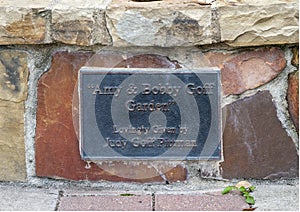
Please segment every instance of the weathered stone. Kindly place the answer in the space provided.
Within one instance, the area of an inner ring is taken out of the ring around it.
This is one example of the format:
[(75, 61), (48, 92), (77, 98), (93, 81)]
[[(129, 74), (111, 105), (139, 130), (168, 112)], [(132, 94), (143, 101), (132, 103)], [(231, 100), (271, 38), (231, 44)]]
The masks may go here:
[(298, 47), (294, 47), (292, 50), (293, 54), (293, 57), (291, 62), (293, 63), (291, 64), (297, 67), (299, 67), (299, 48)]
[(250, 178), (277, 179), (283, 177), (298, 177), (298, 156), (296, 148), (291, 138), (287, 135), (286, 131), (282, 128), (280, 121), (278, 120), (275, 107), (272, 101), (272, 97), (268, 91), (260, 92), (255, 95), (235, 102), (225, 107), (223, 111), (226, 116), (225, 128), (223, 135), (223, 142), (224, 162), (221, 164), (222, 168), (222, 176), (225, 178)]
[(97, 44), (107, 45), (111, 43), (111, 39), (106, 28), (106, 23), (105, 18), (104, 11), (100, 10), (84, 9), (73, 9), (69, 10), (54, 10), (52, 13), (52, 38), (57, 41), (68, 44), (72, 44), (86, 46)]
[(205, 52), (205, 57), (209, 62), (209, 66), (216, 66), (222, 69), (223, 67), (224, 69), (224, 63), (228, 61), (233, 58), (233, 57), (237, 55), (233, 53), (221, 52), (207, 52), (206, 54)]
[[(36, 170), (37, 176), (46, 177), (62, 178), (76, 180), (98, 180), (121, 181), (150, 182), (153, 181), (164, 181), (163, 177), (158, 172), (155, 167), (142, 163), (127, 164), (123, 162), (106, 162), (99, 164), (91, 163), (89, 168), (86, 162), (82, 160), (80, 156), (78, 139), (76, 132), (78, 129), (78, 110), (77, 91), (76, 87), (78, 70), (84, 65), (94, 65), (100, 67), (151, 67), (156, 68), (160, 67), (169, 68), (174, 68), (178, 66), (171, 62), (165, 57), (154, 55), (138, 55), (124, 60), (122, 54), (112, 53), (104, 53), (100, 55), (93, 55), (89, 53), (78, 52), (76, 53), (58, 52), (53, 56), (51, 69), (40, 78), (38, 86), (38, 101), (37, 116), (36, 139)], [(169, 182), (186, 179), (186, 170), (182, 165), (173, 166), (166, 163), (161, 165), (163, 172)]]
[(16, 181), (21, 181), (25, 180), (26, 176), (25, 154), (24, 137), (24, 103), (27, 93), (27, 80), (28, 76), (27, 57), (27, 53), (19, 51), (3, 50), (0, 53), (0, 131), (0, 180), (9, 181), (18, 180)]
[(221, 71), (222, 79), (222, 83), (224, 95), (236, 94), (240, 94), (249, 89), (253, 89), (262, 85), (268, 82), (273, 79), (285, 68), (286, 62), (283, 52), (278, 48), (273, 47), (271, 48), (264, 48), (253, 51), (247, 52), (242, 53), (224, 63)]
[(221, 35), (221, 41), (233, 46), (254, 46), (258, 45), (279, 44), (298, 43), (299, 39), (298, 22), (299, 6), (298, 1), (294, 0), (287, 1), (275, 0), (271, 2), (270, 1), (236, 0), (232, 0), (230, 1), (216, 1)]
[(299, 72), (297, 71), (289, 75), (288, 84), (288, 91), (287, 96), (289, 112), (291, 116), (293, 122), (296, 127), (296, 128), (299, 133)]
[(25, 101), (27, 93), (27, 80), (28, 76), (27, 59), (27, 54), (23, 52), (5, 50), (0, 52), (0, 91), (1, 89), (0, 95), (0, 99), (3, 100), (17, 102)]
[(16, 0), (12, 1), (0, 1), (0, 7), (8, 7), (29, 8), (45, 8), (50, 10), (55, 9), (61, 9), (80, 8), (84, 9), (87, 8), (94, 8), (105, 9), (105, 8), (109, 2), (110, 1), (104, 0), (84, 0), (86, 1), (78, 0), (46, 0), (42, 1), (38, 0)]
[(192, 4), (188, 6), (180, 0), (147, 2), (137, 2), (117, 0), (113, 0), (107, 9), (108, 27), (112, 37), (114, 46), (160, 46), (164, 47), (175, 46), (191, 46), (203, 44), (212, 44), (211, 14), (211, 10), (209, 6), (202, 6), (198, 4)]
[(13, 44), (32, 44), (49, 43), (50, 41), (47, 35), (47, 11), (42, 9), (25, 9), (12, 7), (2, 8), (0, 6), (0, 45)]

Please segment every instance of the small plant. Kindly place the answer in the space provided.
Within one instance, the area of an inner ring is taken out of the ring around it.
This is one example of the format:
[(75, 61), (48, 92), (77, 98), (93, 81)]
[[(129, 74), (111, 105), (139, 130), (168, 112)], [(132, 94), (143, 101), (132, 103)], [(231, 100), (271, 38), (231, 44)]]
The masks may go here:
[(241, 181), (234, 186), (227, 186), (222, 192), (223, 195), (228, 193), (233, 190), (237, 190), (240, 191), (241, 195), (245, 197), (245, 201), (251, 206), (255, 204), (255, 200), (253, 196), (252, 196), (249, 194), (255, 190), (255, 187), (250, 184), (249, 182), (245, 181)]
[(125, 193), (124, 194), (120, 194), (120, 196), (137, 196), (135, 194)]

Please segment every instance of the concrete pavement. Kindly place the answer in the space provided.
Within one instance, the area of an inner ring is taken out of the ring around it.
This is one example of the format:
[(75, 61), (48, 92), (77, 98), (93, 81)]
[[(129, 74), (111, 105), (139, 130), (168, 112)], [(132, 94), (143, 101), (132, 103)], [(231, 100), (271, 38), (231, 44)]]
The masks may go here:
[[(6, 210), (10, 211), (15, 210), (30, 210), (34, 211), (41, 210), (46, 211), (85, 210), (100, 210), (111, 211), (115, 210), (124, 211), (144, 211), (148, 210), (165, 211), (188, 211), (220, 210), (224, 211), (229, 210), (233, 210), (237, 211), (249, 208), (248, 204), (245, 203), (244, 198), (237, 193), (232, 193), (224, 195), (221, 194), (222, 188), (230, 183), (209, 182), (200, 189), (185, 189), (189, 186), (179, 185), (155, 185), (130, 184), (120, 186), (108, 183), (102, 186), (77, 187), (76, 185), (60, 186), (28, 186), (27, 184), (15, 183), (0, 183), (0, 210)], [(253, 195), (256, 200), (256, 211), (276, 210), (289, 211), (298, 211), (299, 207), (299, 189), (298, 180), (285, 183), (272, 183), (264, 181), (253, 183), (257, 188)]]

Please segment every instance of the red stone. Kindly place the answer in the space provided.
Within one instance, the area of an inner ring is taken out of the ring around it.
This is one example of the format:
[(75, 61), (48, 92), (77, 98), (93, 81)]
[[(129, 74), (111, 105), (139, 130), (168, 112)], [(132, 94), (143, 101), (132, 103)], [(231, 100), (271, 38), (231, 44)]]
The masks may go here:
[(225, 128), (223, 135), (223, 146), (224, 162), (221, 164), (222, 168), (222, 176), (225, 178), (240, 178), (277, 179), (283, 177), (287, 178), (298, 177), (298, 163), (299, 159), (295, 145), (282, 127), (280, 122), (277, 117), (276, 109), (272, 101), (272, 97), (268, 91), (258, 93), (253, 96), (239, 100), (225, 107), (223, 112), (226, 116)]
[(167, 195), (166, 194), (156, 195), (155, 202), (155, 209), (158, 211), (241, 211), (249, 208), (249, 206), (241, 195), (234, 194), (230, 194), (222, 195), (220, 190), (220, 192), (209, 193), (203, 194)]
[(296, 128), (299, 133), (299, 72), (297, 71), (293, 73), (289, 75), (288, 83), (289, 81), (288, 87), (288, 91), (287, 95), (289, 112), (291, 116), (293, 122), (296, 127)]
[(152, 199), (151, 195), (139, 195), (137, 196), (78, 196), (62, 197), (59, 206), (58, 210), (61, 211), (152, 211)]
[(241, 94), (247, 90), (256, 88), (270, 81), (276, 77), (284, 68), (286, 64), (284, 53), (278, 48), (273, 47), (271, 48), (263, 48), (253, 51), (248, 51), (241, 53), (237, 55), (233, 58), (229, 60), (224, 62), (221, 72), (222, 80), (222, 84), (224, 95), (237, 94)]
[[(51, 69), (41, 77), (38, 84), (38, 99), (37, 116), (36, 139), (36, 172), (37, 176), (69, 179), (74, 180), (98, 180), (121, 181), (149, 182), (154, 181), (164, 181), (163, 177), (159, 174), (155, 168), (144, 164), (135, 166), (131, 165), (126, 165), (120, 162), (108, 163), (104, 163), (100, 166), (92, 163), (90, 168), (86, 169), (86, 162), (80, 159), (78, 139), (76, 133), (78, 126), (78, 115), (76, 112), (78, 109), (78, 99), (76, 86), (78, 71), (83, 65), (92, 65), (102, 67), (131, 67), (174, 68), (179, 66), (175, 63), (170, 61), (165, 57), (157, 55), (138, 55), (125, 60), (121, 54), (116, 54), (109, 52), (98, 55), (92, 53), (82, 52), (71, 53), (65, 52), (59, 52), (53, 55)], [(166, 162), (163, 169), (168, 181), (172, 182), (186, 179), (186, 170), (183, 166), (179, 165), (174, 168)], [(124, 176), (116, 175), (116, 171), (120, 173), (130, 173)], [(108, 167), (114, 167), (109, 170)]]

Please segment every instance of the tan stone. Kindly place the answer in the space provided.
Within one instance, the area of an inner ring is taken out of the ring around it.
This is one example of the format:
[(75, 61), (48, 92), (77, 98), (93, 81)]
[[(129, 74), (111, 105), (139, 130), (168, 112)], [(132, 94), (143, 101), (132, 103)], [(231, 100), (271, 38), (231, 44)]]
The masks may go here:
[(105, 8), (106, 6), (109, 2), (109, 0), (57, 0), (42, 0), (44, 1), (38, 0), (13, 0), (15, 1), (0, 0), (0, 7), (10, 7), (27, 8), (37, 8), (56, 9), (60, 9), (65, 8), (63, 9), (78, 8)]
[(111, 43), (111, 39), (106, 28), (106, 23), (105, 18), (104, 11), (98, 10), (70, 9), (72, 10), (54, 10), (52, 14), (52, 38), (57, 41), (68, 44), (72, 44), (86, 46), (97, 44), (107, 45)]
[(16, 8), (12, 7), (12, 8), (6, 7), (8, 8), (0, 8), (0, 45), (13, 44), (30, 44), (49, 43), (50, 41), (48, 37), (46, 32), (47, 26), (46, 14), (47, 12), (41, 9), (32, 9)]
[(294, 47), (292, 50), (293, 54), (292, 63), (294, 66), (299, 67), (299, 48), (298, 47)]
[(217, 5), (219, 17), (219, 22), (221, 34), (221, 41), (233, 46), (251, 46), (273, 44), (281, 44), (298, 43), (299, 39), (298, 20), (299, 9), (298, 1), (294, 0), (289, 1), (277, 0), (272, 1), (244, 0), (232, 0), (230, 1), (217, 1)]
[(288, 85), (287, 98), (288, 102), (288, 106), (289, 112), (291, 116), (293, 122), (298, 132), (299, 132), (299, 71), (296, 71), (296, 72), (289, 74)]
[(23, 120), (24, 114), (24, 102), (18, 103), (14, 103), (10, 102), (0, 101), (0, 181), (22, 181), (26, 179), (25, 151), (24, 142), (24, 124)]
[(191, 46), (203, 44), (212, 44), (211, 8), (208, 6), (202, 6), (198, 4), (190, 4), (189, 6), (181, 1), (177, 0), (173, 1), (168, 0), (164, 1), (146, 2), (137, 2), (117, 0), (113, 0), (107, 9), (108, 27), (112, 37), (114, 46), (160, 46), (164, 47), (175, 46)]
[(25, 154), (24, 135), (24, 103), (27, 93), (27, 80), (28, 76), (27, 59), (27, 54), (23, 52), (4, 50), (0, 52), (0, 91), (1, 89), (0, 98), (0, 180), (7, 181), (17, 180), (20, 181), (25, 180), (26, 176)]

